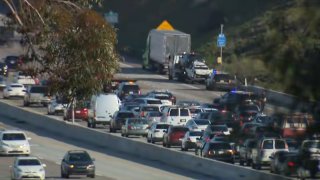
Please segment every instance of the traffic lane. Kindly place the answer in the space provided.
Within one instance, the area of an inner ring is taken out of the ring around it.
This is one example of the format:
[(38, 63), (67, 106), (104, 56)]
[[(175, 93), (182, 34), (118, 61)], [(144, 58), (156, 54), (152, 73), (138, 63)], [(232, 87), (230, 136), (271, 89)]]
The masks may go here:
[(83, 143), (74, 139), (70, 139), (57, 134), (53, 134), (34, 127), (18, 119), (10, 119), (0, 118), (0, 122), (23, 130), (33, 139), (30, 142), (32, 145), (31, 149), (32, 153), (39, 157), (59, 164), (63, 156), (68, 150), (77, 149), (85, 149), (96, 159), (95, 164), (97, 169), (96, 174), (105, 177), (107, 179), (172, 179), (214, 179), (207, 176), (171, 166), (168, 164), (156, 161), (144, 159), (143, 157), (137, 157), (102, 147)]
[(203, 85), (199, 84), (188, 84), (176, 81), (170, 80), (165, 76), (156, 74), (152, 74), (152, 72), (145, 71), (140, 68), (131, 66), (131, 65), (121, 63), (121, 73), (115, 75), (116, 78), (121, 78), (132, 79), (137, 80), (137, 84), (141, 87), (143, 93), (150, 92), (148, 91), (154, 90), (163, 89), (171, 91), (177, 98), (177, 100), (196, 100), (205, 103), (212, 103), (214, 98), (221, 96), (225, 92), (210, 91), (206, 91)]

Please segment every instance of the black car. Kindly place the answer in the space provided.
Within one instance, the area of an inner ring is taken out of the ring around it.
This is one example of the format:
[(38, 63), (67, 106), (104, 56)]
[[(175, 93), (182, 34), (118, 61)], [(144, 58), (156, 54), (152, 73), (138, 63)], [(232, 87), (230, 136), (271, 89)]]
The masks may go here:
[(119, 111), (115, 113), (111, 120), (109, 129), (111, 133), (112, 132), (116, 132), (117, 130), (121, 130), (122, 125), (124, 125), (127, 118), (134, 118), (135, 116), (133, 112), (131, 111)]
[(19, 61), (19, 57), (17, 56), (8, 56), (4, 59), (6, 60), (4, 61), (8, 68), (9, 69), (16, 69), (18, 66)]
[(140, 95), (141, 93), (141, 91), (139, 85), (133, 82), (121, 82), (119, 86), (116, 94), (117, 94), (120, 99), (123, 100), (126, 96), (134, 94), (136, 95)]
[(95, 176), (95, 166), (93, 162), (94, 161), (86, 151), (82, 150), (69, 150), (65, 155), (62, 160), (61, 165), (61, 177), (64, 178), (69, 178), (70, 175), (85, 175), (88, 177), (94, 178)]
[(238, 85), (236, 78), (230, 74), (226, 73), (212, 73), (206, 80), (206, 89), (209, 90), (225, 90), (229, 91), (237, 87)]
[(213, 141), (209, 143), (206, 143), (203, 149), (203, 155), (204, 157), (214, 159), (220, 161), (229, 162), (233, 164), (235, 160), (234, 151), (229, 142), (222, 142), (218, 141), (214, 142)]
[(213, 104), (220, 109), (227, 110), (233, 112), (238, 105), (252, 103), (259, 104), (259, 103), (261, 100), (261, 96), (255, 93), (246, 91), (231, 91), (218, 98), (214, 99)]

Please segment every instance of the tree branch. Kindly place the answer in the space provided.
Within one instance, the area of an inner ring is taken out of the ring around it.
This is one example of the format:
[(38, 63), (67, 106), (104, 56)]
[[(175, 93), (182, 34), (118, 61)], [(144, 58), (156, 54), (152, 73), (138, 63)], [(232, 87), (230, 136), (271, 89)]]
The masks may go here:
[(45, 23), (42, 17), (37, 9), (32, 6), (32, 4), (29, 4), (31, 3), (27, 0), (22, 0), (35, 11), (40, 19), (45, 26)]

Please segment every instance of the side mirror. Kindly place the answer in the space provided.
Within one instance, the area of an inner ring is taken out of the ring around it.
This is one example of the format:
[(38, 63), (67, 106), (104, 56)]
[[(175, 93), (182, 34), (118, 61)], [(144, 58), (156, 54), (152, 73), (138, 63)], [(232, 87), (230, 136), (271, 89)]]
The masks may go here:
[(42, 164), (42, 167), (45, 167), (43, 168), (47, 167), (46, 164)]
[(197, 141), (200, 141), (202, 139), (200, 138), (196, 138)]
[(179, 138), (179, 141), (182, 141), (183, 139), (184, 138)]
[(273, 156), (269, 156), (270, 159), (274, 159), (274, 157)]

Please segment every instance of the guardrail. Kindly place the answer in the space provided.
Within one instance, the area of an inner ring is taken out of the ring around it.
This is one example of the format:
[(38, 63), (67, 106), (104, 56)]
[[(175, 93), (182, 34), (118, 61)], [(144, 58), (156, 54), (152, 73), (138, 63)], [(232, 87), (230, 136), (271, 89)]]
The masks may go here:
[(280, 179), (287, 179), (287, 178), (272, 174), (266, 173), (229, 164), (199, 157), (181, 152), (175, 151), (154, 145), (141, 142), (134, 141), (127, 138), (119, 137), (112, 134), (105, 133), (92, 129), (87, 128), (79, 125), (67, 123), (50, 117), (28, 111), (25, 109), (18, 107), (12, 106), (3, 102), (0, 102), (0, 116), (26, 122), (32, 126), (64, 137), (73, 139), (91, 145), (107, 148), (146, 159), (157, 161), (186, 170), (209, 176), (213, 179), (227, 179), (234, 180), (238, 179), (251, 180), (261, 179), (259, 180)]

